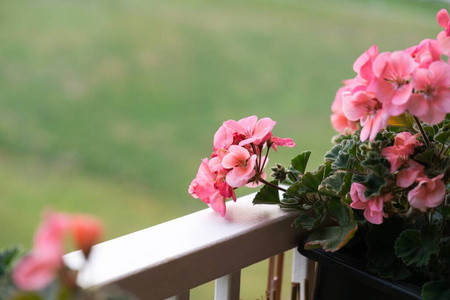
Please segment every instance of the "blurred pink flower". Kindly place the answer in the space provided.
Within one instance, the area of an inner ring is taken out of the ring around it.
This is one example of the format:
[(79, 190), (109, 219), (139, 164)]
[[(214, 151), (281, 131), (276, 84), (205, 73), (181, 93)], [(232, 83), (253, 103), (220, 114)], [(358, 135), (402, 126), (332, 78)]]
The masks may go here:
[(62, 266), (62, 256), (64, 253), (64, 236), (70, 228), (70, 224), (71, 220), (70, 216), (62, 213), (45, 212), (42, 221), (35, 234), (33, 248), (29, 255), (20, 261), (13, 272), (13, 279), (15, 283), (20, 289), (30, 291), (40, 290), (50, 284), (55, 277), (58, 271)]
[(418, 117), (425, 122), (431, 124), (437, 124), (444, 120), (446, 113), (450, 113), (450, 66), (447, 62), (439, 61), (430, 64), (428, 69), (421, 68), (416, 70), (413, 74), (412, 79), (413, 88), (418, 92), (412, 95), (408, 105), (408, 109), (410, 113)]
[(367, 92), (374, 93), (375, 89), (374, 90), (374, 85), (376, 81), (376, 77), (374, 74), (372, 66), (374, 61), (378, 55), (378, 47), (375, 45), (373, 45), (356, 60), (353, 65), (353, 70), (358, 74), (354, 81), (354, 87), (358, 87), (353, 92), (357, 90), (361, 90), (361, 86), (365, 86), (362, 88)]
[(72, 216), (71, 223), (71, 228), (74, 239), (75, 247), (81, 250), (87, 259), (88, 258), (92, 247), (99, 242), (103, 234), (103, 227), (101, 223), (98, 219), (93, 217), (89, 215), (80, 214), (76, 214)]
[(351, 86), (346, 85), (342, 87), (337, 91), (331, 108), (333, 113), (331, 116), (331, 122), (334, 130), (341, 133), (346, 134), (354, 133), (358, 128), (358, 122), (349, 120), (345, 115), (343, 109), (342, 105), (343, 105), (342, 101), (343, 93), (346, 92), (350, 92)]
[(364, 194), (366, 190), (365, 186), (359, 183), (353, 183), (351, 187), (350, 193), (352, 201), (350, 206), (356, 209), (364, 209), (364, 215), (367, 220), (371, 223), (376, 224), (381, 224), (383, 221), (383, 217), (387, 217), (387, 213), (384, 213), (383, 208), (384, 203), (389, 201), (394, 197), (390, 194), (382, 195), (383, 196), (378, 196), (367, 199)]
[(408, 200), (411, 206), (418, 209), (424, 210), (427, 208), (431, 208), (439, 206), (443, 202), (445, 194), (445, 184), (439, 179), (443, 179), (444, 173), (431, 179), (424, 177), (420, 177), (415, 180), (420, 183), (408, 193)]
[(404, 51), (409, 54), (414, 60), (418, 65), (419, 68), (427, 68), (434, 61), (441, 61), (441, 48), (439, 42), (435, 40), (429, 39), (425, 39), (419, 43), (419, 45), (411, 47)]
[(37, 291), (42, 289), (49, 285), (53, 281), (55, 277), (57, 272), (61, 266), (61, 263), (55, 264), (55, 260), (50, 257), (46, 255), (38, 255), (32, 253), (23, 258), (18, 264), (15, 268), (13, 272), (13, 280), (17, 287), (23, 290), (30, 291)]
[(439, 33), (436, 39), (440, 44), (442, 49), (442, 53), (445, 55), (450, 56), (450, 19), (448, 11), (445, 9), (441, 9), (437, 14), (437, 21), (440, 26), (441, 27), (445, 29)]
[(395, 116), (402, 114), (406, 109), (407, 104), (412, 92), (412, 86), (410, 82), (411, 75), (418, 65), (408, 54), (402, 51), (397, 51), (392, 53), (386, 52), (379, 55), (373, 63), (373, 71), (377, 79), (375, 86), (375, 94), (378, 100), (383, 103), (383, 107), (388, 115)]

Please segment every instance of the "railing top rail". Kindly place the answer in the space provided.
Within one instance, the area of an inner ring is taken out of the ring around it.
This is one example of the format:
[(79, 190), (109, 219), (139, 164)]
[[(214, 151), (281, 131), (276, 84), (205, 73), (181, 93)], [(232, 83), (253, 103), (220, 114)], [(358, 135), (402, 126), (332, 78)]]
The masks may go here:
[[(114, 239), (94, 246), (89, 262), (80, 271), (79, 282), (83, 287), (98, 286), (114, 283), (144, 299), (164, 299), (243, 268), (274, 255), (297, 246), (304, 232), (290, 226), (299, 213), (295, 211), (284, 211), (273, 205), (252, 205), (253, 194), (241, 198), (235, 203), (228, 203), (226, 217), (222, 217), (210, 209), (207, 209)], [(64, 260), (72, 269), (80, 269), (83, 263), (82, 253), (78, 251), (65, 255)]]

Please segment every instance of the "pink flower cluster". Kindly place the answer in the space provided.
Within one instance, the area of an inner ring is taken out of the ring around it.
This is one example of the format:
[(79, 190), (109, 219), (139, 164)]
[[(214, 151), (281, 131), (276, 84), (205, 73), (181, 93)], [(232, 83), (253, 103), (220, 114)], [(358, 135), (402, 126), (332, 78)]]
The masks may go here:
[[(423, 145), (417, 140), (418, 134), (413, 135), (408, 132), (400, 132), (395, 136), (394, 145), (384, 148), (381, 153), (391, 164), (390, 172), (397, 175), (396, 185), (402, 188), (408, 188), (417, 182), (417, 186), (410, 190), (408, 194), (408, 201), (412, 207), (422, 210), (439, 206), (443, 202), (446, 190), (444, 182), (441, 179), (445, 176), (442, 174), (430, 179), (424, 173), (424, 166), (409, 158), (414, 153), (415, 147)], [(358, 209), (364, 209), (364, 215), (367, 220), (374, 224), (382, 224), (383, 218), (388, 216), (383, 210), (384, 202), (390, 201), (393, 197), (391, 193), (367, 199), (364, 194), (366, 188), (363, 184), (357, 183), (352, 183), (350, 194), (352, 200), (351, 207)]]
[(374, 140), (378, 132), (387, 126), (389, 118), (408, 112), (426, 123), (437, 124), (444, 120), (446, 114), (450, 112), (450, 65), (441, 59), (441, 54), (450, 56), (450, 19), (447, 10), (443, 9), (437, 13), (438, 24), (445, 29), (437, 35), (437, 39), (425, 39), (417, 45), (401, 51), (379, 53), (377, 46), (373, 45), (355, 61), (353, 68), (357, 75), (354, 79), (344, 81), (344, 86), (338, 90), (332, 108), (331, 122), (335, 130), (344, 133), (354, 133), (358, 127), (358, 122), (362, 127), (360, 137), (361, 141)]
[(366, 190), (366, 186), (362, 184), (358, 183), (353, 183), (350, 190), (350, 194), (352, 199), (350, 206), (356, 209), (364, 209), (364, 215), (366, 219), (370, 222), (374, 224), (381, 224), (383, 221), (383, 217), (387, 217), (387, 214), (383, 211), (384, 202), (389, 202), (393, 197), (391, 193), (380, 196), (372, 197), (367, 199), (364, 194)]
[[(296, 145), (291, 138), (279, 138), (272, 135), (272, 130), (276, 122), (268, 118), (263, 118), (259, 120), (256, 116), (251, 116), (238, 121), (232, 120), (225, 121), (215, 134), (214, 139), (213, 152), (210, 159), (204, 158), (200, 166), (196, 177), (191, 183), (189, 187), (189, 193), (192, 197), (201, 199), (205, 203), (209, 204), (214, 211), (220, 212), (223, 217), (226, 213), (225, 199), (231, 198), (236, 201), (235, 189), (246, 185), (251, 187), (258, 186), (265, 177), (264, 167), (268, 161), (267, 153), (272, 148), (276, 151), (278, 146), (283, 146), (292, 147)], [(265, 155), (263, 155), (263, 149), (267, 149)]]
[(443, 202), (445, 194), (445, 184), (441, 180), (444, 176), (444, 174), (439, 175), (431, 179), (424, 174), (424, 166), (409, 158), (414, 152), (414, 147), (417, 145), (421, 145), (417, 140), (417, 135), (412, 135), (408, 132), (399, 132), (395, 138), (394, 145), (383, 149), (382, 154), (391, 163), (391, 173), (395, 173), (400, 167), (404, 167), (397, 173), (397, 186), (404, 188), (408, 188), (416, 182), (419, 184), (408, 192), (408, 200), (411, 206), (418, 209), (425, 210), (428, 208), (436, 207)]
[(43, 220), (37, 230), (34, 237), (34, 245), (32, 251), (20, 261), (14, 270), (13, 275), (14, 282), (20, 289), (28, 291), (35, 291), (43, 289), (52, 282), (63, 268), (63, 259), (65, 238), (68, 236), (72, 237), (76, 248), (81, 249), (87, 258), (93, 245), (99, 241), (103, 231), (101, 224), (97, 219), (87, 215), (70, 215), (63, 213), (45, 212)]

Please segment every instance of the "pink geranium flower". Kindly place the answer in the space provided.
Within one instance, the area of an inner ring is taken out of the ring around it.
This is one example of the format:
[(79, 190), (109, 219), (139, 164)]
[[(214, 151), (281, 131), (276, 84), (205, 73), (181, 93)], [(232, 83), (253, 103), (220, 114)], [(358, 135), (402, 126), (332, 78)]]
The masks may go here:
[(438, 24), (445, 29), (439, 33), (436, 39), (440, 44), (442, 48), (442, 53), (445, 55), (450, 56), (450, 19), (448, 11), (445, 9), (441, 9), (437, 14), (437, 20)]
[(391, 174), (398, 170), (399, 167), (406, 163), (410, 155), (414, 153), (414, 149), (416, 145), (420, 145), (417, 139), (418, 134), (413, 135), (409, 132), (399, 132), (395, 138), (394, 145), (383, 149), (381, 154), (389, 161), (391, 166), (390, 170)]
[(224, 123), (217, 131), (214, 136), (213, 150), (216, 152), (220, 150), (222, 150), (226, 151), (232, 145), (234, 140), (233, 133), (230, 127), (227, 126), (224, 121)]
[(431, 208), (439, 206), (443, 202), (445, 194), (445, 184), (441, 180), (445, 174), (442, 174), (431, 179), (424, 177), (420, 177), (416, 180), (420, 183), (413, 189), (408, 193), (408, 200), (411, 206), (418, 209), (424, 210), (427, 208)]
[(13, 279), (16, 285), (22, 290), (33, 291), (42, 289), (51, 283), (54, 279), (58, 271), (62, 266), (62, 256), (64, 253), (64, 246), (63, 242), (64, 236), (70, 225), (70, 217), (66, 214), (46, 212), (43, 220), (36, 232), (34, 239), (34, 245), (31, 253), (19, 262), (13, 272)]
[(365, 186), (359, 183), (353, 183), (351, 187), (350, 193), (352, 201), (350, 206), (356, 209), (364, 209), (364, 215), (367, 220), (371, 223), (376, 224), (381, 224), (383, 221), (383, 217), (387, 217), (387, 215), (383, 210), (384, 203), (389, 201), (394, 197), (390, 194), (382, 195), (383, 196), (378, 196), (367, 199), (364, 194), (366, 190)]
[(92, 217), (85, 215), (70, 215), (62, 213), (46, 212), (35, 234), (33, 248), (29, 254), (19, 262), (13, 271), (13, 279), (18, 288), (28, 291), (34, 291), (43, 289), (52, 282), (63, 268), (63, 262), (62, 257), (64, 253), (64, 243), (67, 236), (72, 237), (76, 248), (80, 248), (87, 257), (93, 245), (99, 241), (102, 231), (100, 222)]
[(362, 142), (368, 139), (372, 142), (378, 133), (386, 126), (389, 118), (382, 107), (381, 103), (374, 99), (367, 93), (363, 91), (359, 91), (354, 94), (345, 93), (343, 97), (343, 110), (347, 118), (352, 121), (360, 120), (360, 123), (362, 127), (360, 138)]
[(373, 63), (373, 71), (377, 79), (375, 86), (375, 93), (378, 100), (383, 103), (384, 110), (390, 115), (395, 116), (402, 114), (406, 109), (407, 104), (412, 92), (412, 86), (410, 83), (411, 75), (418, 65), (408, 54), (402, 51), (395, 51), (397, 52), (390, 53), (386, 52), (379, 55)]
[(441, 122), (450, 111), (450, 65), (442, 61), (438, 61), (430, 64), (428, 69), (417, 69), (412, 76), (412, 80), (414, 88), (417, 92), (412, 95), (408, 105), (408, 109), (413, 115), (417, 116), (426, 123), (433, 124), (437, 124)]
[(349, 120), (345, 115), (343, 109), (343, 105), (342, 101), (343, 93), (350, 92), (352, 87), (348, 85), (342, 87), (337, 91), (331, 108), (333, 113), (331, 116), (331, 122), (334, 129), (338, 132), (345, 134), (354, 133), (358, 128), (358, 122)]
[(248, 182), (255, 174), (256, 154), (251, 155), (248, 150), (240, 146), (232, 145), (229, 149), (228, 153), (224, 157), (222, 161), (222, 166), (226, 169), (232, 169), (226, 176), (226, 181), (230, 186), (235, 187), (241, 187), (247, 184)]
[(374, 93), (374, 85), (376, 81), (376, 77), (373, 71), (372, 65), (374, 61), (378, 55), (378, 47), (375, 45), (373, 45), (356, 60), (353, 65), (353, 70), (357, 73), (357, 77), (355, 79), (354, 83), (354, 87), (358, 87), (357, 90), (360, 90), (363, 85), (366, 92)]
[(276, 123), (276, 122), (268, 118), (263, 118), (258, 121), (256, 116), (249, 116), (251, 117), (244, 118), (238, 121), (233, 120), (229, 120), (224, 124), (231, 129), (234, 135), (238, 135), (240, 140), (238, 144), (239, 146), (243, 146), (252, 143), (256, 145), (262, 144), (266, 141), (271, 137), (271, 132)]
[(397, 177), (397, 185), (401, 187), (406, 188), (412, 185), (416, 180), (416, 179), (424, 176), (424, 166), (418, 163), (413, 160), (409, 160), (406, 164), (406, 167), (398, 172)]
[(232, 197), (235, 202), (236, 200), (236, 196), (232, 187), (229, 186), (225, 181), (227, 170), (221, 170), (216, 172), (212, 172), (209, 166), (209, 159), (203, 159), (198, 171), (196, 178), (191, 183), (188, 190), (189, 193), (192, 197), (197, 198), (210, 205), (213, 210), (220, 213), (223, 217), (226, 213), (226, 207), (225, 202), (226, 198)]
[(441, 61), (441, 48), (438, 41), (430, 39), (426, 39), (421, 41), (419, 45), (411, 47), (404, 51), (409, 54), (414, 60), (418, 65), (419, 68), (427, 68), (434, 61)]
[(71, 222), (71, 228), (74, 239), (75, 247), (81, 250), (85, 256), (85, 257), (89, 257), (90, 252), (93, 246), (99, 242), (101, 237), (103, 234), (103, 227), (100, 221), (92, 216), (81, 214), (73, 215)]
[(276, 152), (277, 150), (277, 146), (286, 147), (295, 147), (296, 145), (293, 140), (294, 139), (288, 138), (281, 138), (273, 136), (270, 139), (270, 143), (272, 147)]

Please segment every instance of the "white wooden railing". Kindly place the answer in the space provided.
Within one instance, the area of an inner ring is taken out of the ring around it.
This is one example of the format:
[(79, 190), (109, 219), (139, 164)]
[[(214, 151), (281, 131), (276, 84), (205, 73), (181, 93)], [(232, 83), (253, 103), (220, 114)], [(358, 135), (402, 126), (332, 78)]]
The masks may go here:
[[(295, 211), (283, 211), (278, 206), (268, 205), (252, 205), (253, 194), (240, 198), (235, 202), (227, 203), (227, 215), (223, 217), (209, 209), (204, 210), (139, 231), (96, 245), (87, 264), (80, 271), (83, 262), (82, 255), (79, 251), (66, 254), (64, 259), (69, 267), (80, 270), (79, 284), (83, 287), (101, 286), (113, 283), (134, 294), (140, 299), (189, 299), (189, 290), (212, 280), (216, 279), (215, 300), (230, 300), (239, 299), (240, 281), (240, 270), (253, 264), (298, 246), (305, 232), (290, 225), (299, 213)], [(312, 272), (312, 265), (294, 250), (292, 281), (297, 282), (304, 286), (304, 279)]]

